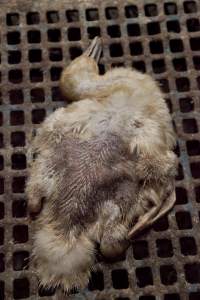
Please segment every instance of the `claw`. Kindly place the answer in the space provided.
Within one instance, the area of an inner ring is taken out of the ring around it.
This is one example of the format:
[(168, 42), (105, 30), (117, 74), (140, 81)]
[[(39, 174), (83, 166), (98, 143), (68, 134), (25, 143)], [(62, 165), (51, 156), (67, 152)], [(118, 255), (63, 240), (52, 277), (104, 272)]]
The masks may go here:
[(100, 38), (96, 36), (92, 41), (88, 48), (87, 49), (84, 53), (84, 55), (88, 56), (92, 58), (98, 63), (101, 55), (102, 49), (102, 45), (101, 38)]

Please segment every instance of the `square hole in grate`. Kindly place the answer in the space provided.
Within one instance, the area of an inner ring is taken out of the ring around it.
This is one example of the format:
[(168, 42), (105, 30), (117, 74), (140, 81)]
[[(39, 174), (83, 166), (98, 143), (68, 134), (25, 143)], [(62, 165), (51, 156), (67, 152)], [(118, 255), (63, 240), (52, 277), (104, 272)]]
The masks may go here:
[(153, 229), (156, 231), (164, 231), (168, 229), (169, 227), (168, 219), (167, 216), (165, 216), (161, 218), (157, 221), (156, 222), (155, 224), (154, 222)]
[(177, 280), (177, 273), (174, 267), (172, 266), (174, 265), (164, 265), (160, 267), (160, 274), (161, 282), (165, 285), (170, 285), (174, 284)]
[(11, 90), (9, 91), (9, 95), (10, 103), (13, 104), (20, 104), (24, 102), (24, 98), (23, 91), (20, 89), (14, 89), (16, 90)]
[(186, 204), (188, 202), (187, 191), (185, 188), (181, 187), (176, 187), (175, 192), (176, 190), (176, 205)]
[(68, 40), (71, 41), (77, 41), (81, 39), (81, 33), (80, 28), (70, 27), (72, 28), (68, 28)]
[(166, 71), (166, 67), (164, 59), (160, 59), (158, 60), (153, 60), (152, 65), (152, 66), (154, 73), (162, 73)]
[(4, 299), (5, 294), (4, 296), (5, 290), (5, 286), (4, 282), (0, 280), (0, 299), (4, 300), (5, 298)]
[(89, 39), (92, 39), (96, 36), (100, 36), (101, 34), (101, 32), (100, 27), (95, 26), (93, 27), (88, 27), (87, 30)]
[(187, 97), (185, 98), (181, 98), (179, 99), (180, 111), (184, 113), (186, 113), (194, 110), (194, 102), (192, 98)]
[(35, 109), (33, 110), (32, 111), (32, 123), (34, 124), (38, 124), (42, 123), (46, 115), (46, 113), (45, 109)]
[(5, 271), (5, 265), (4, 254), (2, 253), (0, 253), (0, 273)]
[(13, 69), (15, 70), (10, 70), (8, 74), (8, 77), (9, 81), (15, 84), (17, 84), (21, 83), (23, 79), (23, 75), (22, 70), (18, 69)]
[(10, 114), (10, 124), (15, 126), (16, 125), (23, 125), (24, 123), (24, 111), (20, 110), (16, 111), (11, 111)]
[(196, 133), (198, 132), (197, 123), (195, 119), (193, 119), (189, 118), (191, 119), (183, 119), (182, 121), (183, 127), (183, 131), (186, 133)]
[(178, 52), (183, 52), (184, 49), (183, 42), (181, 39), (171, 39), (169, 43), (171, 52), (175, 53)]
[(25, 133), (22, 131), (15, 131), (17, 132), (12, 132), (11, 135), (11, 145), (14, 147), (21, 147), (25, 146)]
[(15, 243), (25, 243), (27, 242), (29, 237), (28, 234), (28, 226), (26, 225), (17, 225), (13, 227), (13, 238)]
[[(52, 82), (53, 81), (58, 81), (60, 78), (61, 73), (63, 69), (62, 67), (52, 67), (50, 70), (50, 74)], [(43, 96), (43, 100), (44, 102), (44, 98)], [(44, 95), (44, 90), (43, 93)]]
[(149, 252), (148, 245), (147, 241), (143, 240), (144, 241), (134, 241), (132, 244), (133, 250), (133, 254), (135, 259), (139, 260), (149, 257)]
[(29, 282), (27, 278), (21, 278), (19, 279), (14, 279), (13, 284), (13, 295), (14, 299), (21, 299), (29, 297), (30, 293), (30, 289)]
[(136, 61), (132, 63), (132, 67), (141, 72), (144, 73), (146, 72), (146, 68), (145, 63), (144, 61)]
[(19, 200), (14, 201), (12, 205), (12, 214), (14, 218), (23, 218), (27, 216), (27, 204), (26, 200), (22, 199), (17, 199)]
[(180, 25), (179, 21), (173, 20), (169, 21), (167, 21), (167, 28), (168, 32), (172, 32), (179, 33), (181, 31), (180, 26)]
[(2, 133), (0, 133), (0, 148), (4, 148), (4, 137)]
[(17, 154), (13, 154), (11, 158), (12, 164), (12, 169), (19, 170), (25, 169), (26, 167), (26, 156), (24, 154), (18, 153)]
[(196, 140), (190, 140), (186, 142), (187, 151), (189, 156), (200, 155), (200, 141)]
[(187, 69), (187, 65), (186, 60), (185, 58), (176, 58), (172, 60), (174, 69), (179, 72), (184, 71), (188, 70)]
[(193, 227), (192, 224), (191, 216), (189, 212), (185, 211), (180, 211), (175, 214), (176, 218), (176, 220), (178, 227), (180, 230), (191, 229)]
[(103, 290), (104, 288), (104, 277), (103, 272), (99, 271), (97, 272), (91, 272), (91, 277), (90, 281), (88, 285), (88, 289), (91, 291), (96, 290)]
[(195, 190), (195, 194), (196, 202), (200, 202), (200, 186), (196, 186), (194, 192)]
[(176, 81), (176, 86), (178, 91), (181, 92), (189, 91), (190, 89), (190, 82), (188, 78), (184, 77), (179, 77), (181, 78), (177, 78)]
[(47, 22), (50, 23), (55, 23), (59, 22), (59, 15), (58, 11), (53, 10), (55, 11), (47, 11), (46, 15), (47, 19)]
[(181, 253), (186, 256), (191, 255), (196, 255), (197, 253), (197, 248), (195, 240), (193, 237), (181, 237), (180, 240)]
[(12, 189), (13, 193), (24, 193), (25, 185), (25, 177), (23, 176), (19, 176), (21, 177), (13, 177), (12, 184)]
[(198, 89), (200, 89), (200, 76), (196, 78), (197, 84)]
[(30, 91), (31, 98), (31, 102), (33, 103), (37, 103), (44, 102), (45, 100), (45, 96), (44, 89), (42, 88), (35, 88)]
[(4, 194), (4, 178), (0, 177), (0, 194)]
[(153, 277), (152, 272), (150, 267), (143, 267), (139, 268), (136, 268), (136, 273), (137, 281), (137, 285), (142, 288), (143, 287), (150, 285), (153, 285)]
[(188, 19), (187, 22), (187, 27), (188, 31), (192, 32), (199, 31), (200, 31), (200, 24), (199, 19), (193, 18), (192, 19)]
[(39, 30), (29, 30), (27, 34), (29, 44), (30, 43), (40, 43), (41, 41), (41, 34)]
[(151, 41), (149, 44), (150, 50), (152, 54), (158, 54), (163, 53), (164, 49), (163, 48), (163, 44), (161, 40), (153, 40), (155, 41)]
[(143, 53), (143, 47), (141, 42), (133, 42), (129, 44), (130, 51), (131, 55), (135, 56), (140, 55), (144, 54)]
[(81, 47), (70, 47), (69, 50), (69, 52), (71, 60), (72, 60), (79, 56), (83, 53), (83, 51)]
[(15, 50), (13, 51), (8, 51), (8, 63), (11, 64), (17, 64), (21, 62), (21, 51)]
[(10, 45), (15, 45), (20, 43), (21, 41), (20, 32), (16, 31), (12, 31), (14, 32), (8, 32), (7, 35), (7, 43)]
[(43, 81), (43, 71), (41, 69), (37, 68), (38, 69), (34, 68), (36, 69), (30, 69), (30, 75), (29, 73), (30, 79), (30, 81), (33, 82), (39, 82)]
[(166, 15), (173, 15), (177, 14), (177, 5), (173, 2), (167, 2), (169, 3), (165, 3), (164, 6), (164, 10)]
[(123, 49), (121, 44), (119, 43), (114, 43), (112, 44), (111, 44), (109, 48), (110, 52), (110, 56), (113, 57), (119, 57), (123, 56)]
[(63, 58), (62, 49), (60, 48), (50, 48), (49, 51), (49, 57), (51, 61), (61, 61)]
[(129, 36), (140, 36), (141, 34), (140, 28), (139, 24), (135, 23), (136, 24), (128, 24), (127, 27), (127, 31)]
[(94, 21), (99, 19), (99, 16), (98, 9), (92, 8), (91, 9), (87, 9), (86, 12), (86, 17), (87, 21)]
[(29, 252), (25, 251), (18, 251), (13, 253), (13, 269), (16, 271), (24, 270), (28, 269), (29, 257)]
[(138, 16), (138, 9), (136, 5), (127, 5), (129, 6), (125, 6), (125, 16), (128, 18), (137, 18)]
[(193, 63), (196, 70), (200, 70), (200, 56), (193, 56)]
[(165, 294), (164, 296), (164, 300), (181, 300), (179, 295), (175, 293), (171, 293), (169, 294)]
[(27, 14), (26, 18), (27, 20), (27, 24), (30, 25), (35, 24), (39, 24), (40, 20), (40, 16), (38, 12), (30, 12), (28, 13)]
[(155, 35), (160, 33), (160, 26), (159, 22), (151, 22), (147, 24), (147, 30), (149, 35)]
[(190, 46), (193, 51), (199, 51), (200, 49), (200, 37), (193, 37), (195, 38), (191, 38), (190, 41)]
[(105, 12), (106, 18), (110, 20), (111, 19), (116, 19), (120, 16), (119, 15), (117, 7), (107, 7), (105, 10)]
[(158, 15), (158, 11), (157, 6), (156, 4), (148, 4), (144, 6), (145, 10), (145, 15), (151, 17), (156, 16)]
[(200, 162), (193, 162), (195, 163), (191, 163), (190, 166), (193, 179), (194, 178), (200, 178)]
[(5, 214), (5, 212), (4, 203), (2, 202), (0, 202), (0, 219), (3, 219)]
[(199, 300), (200, 298), (200, 292), (191, 292), (189, 295), (189, 300)]
[(187, 264), (184, 266), (185, 272), (186, 281), (190, 283), (199, 283), (200, 281), (200, 264), (198, 263), (190, 263), (192, 264)]
[(13, 193), (24, 193), (25, 187), (25, 178), (24, 176), (20, 176), (18, 177), (13, 177), (12, 184), (12, 189)]
[(156, 240), (157, 254), (158, 256), (164, 258), (168, 257), (172, 257), (173, 255), (173, 249), (171, 241), (168, 239), (158, 239)]
[(185, 1), (184, 4), (184, 9), (185, 13), (196, 13), (197, 11), (197, 6), (195, 1)]
[(116, 289), (127, 289), (129, 287), (128, 274), (126, 270), (124, 269), (117, 269), (112, 271), (112, 279), (113, 287)]
[(66, 13), (66, 17), (68, 22), (78, 22), (79, 20), (79, 14), (78, 10), (67, 10)]
[(50, 29), (47, 31), (48, 41), (51, 42), (60, 42), (61, 40), (61, 33), (60, 29)]
[(105, 74), (105, 66), (102, 64), (98, 64), (99, 72), (100, 76), (101, 75)]
[(121, 32), (120, 27), (119, 25), (112, 25), (107, 27), (107, 32), (109, 36), (115, 38), (115, 37), (119, 37), (121, 36)]
[(0, 245), (3, 245), (4, 243), (4, 228), (0, 227)]
[(42, 59), (42, 51), (39, 49), (31, 49), (30, 51), (29, 49), (28, 58), (31, 63), (37, 62), (40, 62)]
[(53, 296), (55, 293), (55, 289), (53, 288), (45, 289), (44, 287), (40, 287), (38, 292), (40, 297), (51, 296)]
[(6, 16), (6, 24), (9, 26), (14, 26), (19, 25), (19, 22), (20, 18), (18, 13), (8, 13)]
[(4, 113), (0, 112), (0, 126), (4, 125), (3, 124), (3, 114)]
[(51, 91), (52, 95), (52, 101), (62, 101), (62, 96), (60, 90), (60, 88), (58, 87), (52, 87)]
[(0, 157), (0, 171), (4, 169), (4, 158), (1, 154)]

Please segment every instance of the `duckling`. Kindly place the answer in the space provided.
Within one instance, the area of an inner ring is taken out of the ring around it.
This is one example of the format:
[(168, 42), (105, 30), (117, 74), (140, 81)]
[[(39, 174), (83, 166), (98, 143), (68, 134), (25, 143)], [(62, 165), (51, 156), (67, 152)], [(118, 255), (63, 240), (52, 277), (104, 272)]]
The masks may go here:
[(175, 143), (175, 137), (171, 123), (171, 118), (162, 94), (155, 81), (149, 76), (138, 71), (125, 68), (113, 68), (103, 75), (99, 75), (97, 64), (100, 58), (102, 47), (101, 39), (96, 37), (84, 53), (73, 61), (63, 71), (60, 81), (60, 87), (62, 92), (72, 103), (66, 107), (60, 108), (45, 119), (31, 145), (31, 152), (36, 154), (36, 158), (31, 164), (29, 177), (26, 188), (26, 192), (28, 196), (28, 206), (31, 213), (37, 213), (33, 245), (33, 258), (41, 285), (47, 287), (60, 287), (67, 292), (73, 288), (84, 288), (88, 283), (90, 272), (94, 267), (98, 250), (106, 258), (112, 258), (121, 254), (125, 251), (136, 234), (156, 221), (173, 207), (175, 200), (174, 178), (176, 173), (177, 159), (173, 151)]

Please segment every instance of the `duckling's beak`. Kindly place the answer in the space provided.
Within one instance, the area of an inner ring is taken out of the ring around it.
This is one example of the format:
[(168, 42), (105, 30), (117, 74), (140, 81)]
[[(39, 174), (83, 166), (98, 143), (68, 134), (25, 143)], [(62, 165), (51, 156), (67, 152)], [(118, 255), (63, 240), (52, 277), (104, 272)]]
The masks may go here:
[(98, 63), (101, 55), (102, 49), (102, 41), (100, 37), (96, 36), (92, 41), (88, 48), (87, 49), (84, 53), (83, 55), (88, 56), (92, 58), (97, 62), (95, 63)]

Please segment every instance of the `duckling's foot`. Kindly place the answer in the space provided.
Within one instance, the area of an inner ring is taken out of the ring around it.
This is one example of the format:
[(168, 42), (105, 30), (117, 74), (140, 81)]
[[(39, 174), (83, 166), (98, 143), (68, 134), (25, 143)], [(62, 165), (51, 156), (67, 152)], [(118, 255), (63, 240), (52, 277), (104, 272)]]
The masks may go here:
[(88, 48), (87, 49), (84, 53), (84, 55), (88, 56), (92, 58), (98, 63), (101, 55), (102, 49), (102, 43), (101, 38), (100, 38), (96, 36), (92, 41)]

